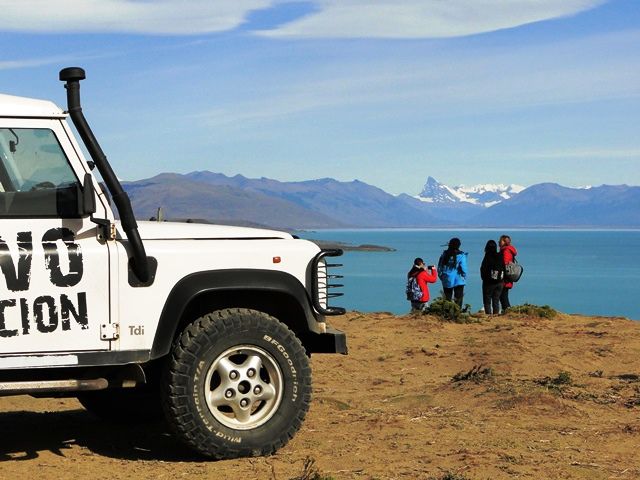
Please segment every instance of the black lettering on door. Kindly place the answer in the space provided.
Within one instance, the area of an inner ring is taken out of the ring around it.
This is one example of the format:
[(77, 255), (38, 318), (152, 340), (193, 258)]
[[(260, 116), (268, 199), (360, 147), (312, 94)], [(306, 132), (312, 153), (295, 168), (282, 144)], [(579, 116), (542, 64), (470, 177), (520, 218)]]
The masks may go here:
[(0, 337), (12, 337), (18, 335), (18, 330), (15, 329), (9, 330), (6, 328), (4, 311), (8, 307), (12, 307), (16, 306), (16, 299), (11, 299), (9, 300), (4, 300), (0, 301)]
[[(80, 246), (74, 242), (74, 233), (68, 229), (63, 227), (48, 230), (42, 237), (42, 245), (44, 249), (45, 261), (45, 265), (50, 272), (50, 279), (53, 284), (59, 287), (69, 287), (74, 286), (79, 283), (83, 275), (83, 267), (82, 254), (80, 250)], [(60, 260), (55, 242), (61, 239), (67, 249), (69, 261), (69, 274), (64, 274), (60, 267)]]
[(17, 244), (19, 251), (19, 255), (17, 269), (10, 254), (9, 248), (5, 241), (0, 237), (0, 267), (6, 282), (7, 288), (12, 291), (24, 291), (29, 289), (31, 273), (32, 251), (32, 236), (31, 232), (19, 232), (17, 235)]
[(30, 330), (29, 315), (29, 306), (26, 298), (21, 298), (20, 301), (21, 314), (22, 328), (22, 334), (25, 335), (29, 334)]
[(74, 319), (83, 329), (88, 329), (87, 305), (86, 300), (86, 292), (80, 292), (78, 295), (78, 301), (77, 310), (76, 307), (71, 300), (66, 295), (62, 294), (60, 298), (61, 310), (61, 321), (63, 330), (71, 330), (70, 319), (72, 315)]
[[(47, 296), (41, 296), (35, 299), (33, 307), (33, 313), (35, 318), (38, 331), (45, 333), (54, 332), (58, 326), (58, 313), (54, 298)], [(44, 308), (46, 305), (47, 313), (45, 314)]]

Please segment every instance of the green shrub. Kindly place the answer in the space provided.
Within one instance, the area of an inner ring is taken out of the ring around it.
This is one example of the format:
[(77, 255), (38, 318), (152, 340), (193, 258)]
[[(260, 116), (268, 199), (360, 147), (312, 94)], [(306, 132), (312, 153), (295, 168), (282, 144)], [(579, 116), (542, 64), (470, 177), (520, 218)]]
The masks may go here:
[(431, 303), (425, 311), (426, 313), (434, 315), (446, 320), (452, 321), (456, 319), (460, 316), (461, 312), (461, 308), (455, 302), (447, 300), (441, 297), (432, 301)]
[(542, 318), (553, 318), (559, 313), (548, 305), (539, 306), (527, 303), (526, 304), (511, 307), (507, 309), (507, 313), (512, 313), (525, 315), (530, 316), (536, 316)]
[(493, 377), (495, 373), (491, 367), (485, 367), (481, 365), (477, 365), (467, 372), (459, 372), (452, 377), (452, 382), (472, 381), (475, 383), (480, 383)]
[(469, 304), (465, 304), (464, 308), (462, 308), (454, 302), (446, 299), (443, 297), (439, 297), (432, 301), (430, 305), (424, 310), (425, 314), (433, 315), (443, 320), (458, 323), (468, 323), (474, 320), (473, 319), (469, 312), (471, 307)]
[(573, 385), (573, 380), (570, 373), (566, 371), (560, 371), (556, 377), (546, 377), (538, 379), (534, 382), (550, 389), (559, 390), (563, 387)]
[(552, 379), (552, 383), (556, 385), (569, 385), (573, 383), (572, 378), (570, 373), (566, 371), (560, 371), (558, 375), (554, 378)]
[[(324, 475), (320, 473), (315, 463), (315, 459), (311, 457), (306, 457), (304, 461), (302, 474), (291, 478), (290, 480), (335, 480), (332, 476)], [(274, 476), (275, 479), (275, 473)]]
[(448, 472), (439, 477), (429, 477), (429, 479), (427, 480), (470, 480), (466, 476), (454, 473)]

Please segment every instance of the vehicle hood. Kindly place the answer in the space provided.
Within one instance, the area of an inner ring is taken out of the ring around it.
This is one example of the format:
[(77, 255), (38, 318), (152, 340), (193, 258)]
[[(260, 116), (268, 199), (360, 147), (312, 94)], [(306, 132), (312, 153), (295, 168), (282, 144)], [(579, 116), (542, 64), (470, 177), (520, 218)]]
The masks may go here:
[[(142, 240), (190, 239), (259, 239), (264, 238), (275, 239), (292, 239), (293, 237), (288, 233), (279, 231), (244, 227), (204, 224), (169, 222), (160, 222), (138, 221), (138, 229)], [(122, 231), (118, 221), (118, 229)]]

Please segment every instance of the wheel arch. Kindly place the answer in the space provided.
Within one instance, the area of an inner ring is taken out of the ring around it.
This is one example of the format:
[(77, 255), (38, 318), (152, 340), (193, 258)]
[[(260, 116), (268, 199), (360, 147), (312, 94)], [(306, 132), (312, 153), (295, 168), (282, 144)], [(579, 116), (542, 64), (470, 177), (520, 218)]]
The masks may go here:
[(265, 270), (239, 269), (196, 272), (181, 279), (173, 288), (167, 298), (160, 317), (151, 352), (151, 359), (156, 359), (169, 353), (173, 341), (177, 333), (191, 321), (205, 314), (215, 310), (238, 307), (259, 310), (276, 318), (289, 327), (304, 344), (307, 337), (319, 332), (315, 313), (311, 306), (311, 300), (306, 290), (300, 281), (292, 275), (284, 272)]

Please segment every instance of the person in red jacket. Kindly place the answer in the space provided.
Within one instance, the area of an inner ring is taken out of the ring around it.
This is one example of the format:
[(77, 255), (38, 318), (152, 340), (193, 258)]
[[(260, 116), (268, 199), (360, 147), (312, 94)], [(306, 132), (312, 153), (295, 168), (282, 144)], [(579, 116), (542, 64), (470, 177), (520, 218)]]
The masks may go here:
[[(506, 235), (502, 235), (499, 240), (499, 246), (503, 259), (503, 263), (506, 265), (514, 261), (514, 259), (517, 254), (516, 248), (512, 245), (510, 236)], [(509, 290), (514, 287), (512, 282), (505, 282), (500, 297), (500, 302), (502, 309), (502, 314), (511, 306), (509, 298)]]
[(411, 301), (412, 312), (417, 310), (423, 311), (427, 305), (430, 298), (428, 283), (435, 283), (437, 280), (437, 270), (434, 265), (426, 267), (422, 258), (415, 258), (413, 266), (407, 275), (407, 279), (414, 277), (422, 292), (422, 298), (418, 301)]

